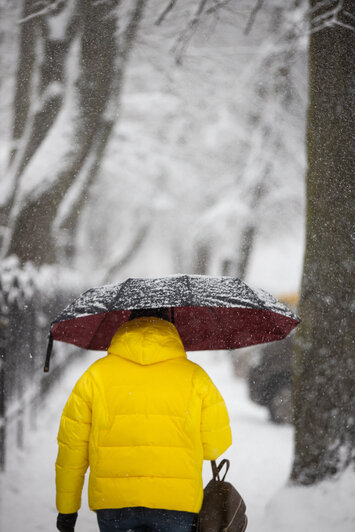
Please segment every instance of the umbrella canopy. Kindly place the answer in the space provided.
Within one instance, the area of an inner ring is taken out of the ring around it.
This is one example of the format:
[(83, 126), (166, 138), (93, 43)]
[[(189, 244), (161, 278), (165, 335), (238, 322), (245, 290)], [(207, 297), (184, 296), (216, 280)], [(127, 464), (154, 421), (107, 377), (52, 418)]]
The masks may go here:
[(86, 291), (69, 305), (64, 310), (51, 324), (49, 347), (44, 371), (49, 370), (49, 361), (52, 339), (67, 342), (86, 349), (99, 350), (107, 350), (115, 332), (130, 316), (132, 310), (155, 308), (168, 308), (171, 320), (178, 330), (186, 351), (228, 349), (233, 349), (283, 339), (300, 322), (299, 318), (288, 308), (269, 294), (259, 289), (255, 290), (239, 279), (230, 277), (215, 277), (196, 275), (176, 275), (162, 278), (130, 278), (119, 284), (103, 286)]

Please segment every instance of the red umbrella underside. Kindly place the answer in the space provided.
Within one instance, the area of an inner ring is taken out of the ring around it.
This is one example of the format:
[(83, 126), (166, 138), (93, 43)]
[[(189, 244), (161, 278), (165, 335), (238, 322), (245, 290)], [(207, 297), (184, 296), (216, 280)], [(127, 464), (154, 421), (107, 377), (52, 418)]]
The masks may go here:
[[(174, 324), (178, 330), (186, 351), (215, 350), (233, 349), (283, 339), (299, 323), (296, 319), (268, 310), (247, 308), (174, 307)], [(130, 310), (119, 310), (105, 313), (91, 315), (70, 319), (52, 324), (51, 332), (54, 340), (66, 342), (89, 350), (107, 350), (114, 334), (119, 327), (130, 318)]]

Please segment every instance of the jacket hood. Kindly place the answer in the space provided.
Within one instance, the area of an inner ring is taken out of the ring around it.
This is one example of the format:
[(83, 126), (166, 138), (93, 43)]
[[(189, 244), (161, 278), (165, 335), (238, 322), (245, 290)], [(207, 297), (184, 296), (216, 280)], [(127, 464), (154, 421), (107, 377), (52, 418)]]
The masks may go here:
[(187, 357), (181, 339), (177, 330), (173, 324), (162, 319), (151, 317), (143, 317), (124, 323), (116, 332), (112, 339), (110, 346), (108, 350), (108, 354), (116, 355), (142, 365), (147, 365), (156, 363), (175, 358)]

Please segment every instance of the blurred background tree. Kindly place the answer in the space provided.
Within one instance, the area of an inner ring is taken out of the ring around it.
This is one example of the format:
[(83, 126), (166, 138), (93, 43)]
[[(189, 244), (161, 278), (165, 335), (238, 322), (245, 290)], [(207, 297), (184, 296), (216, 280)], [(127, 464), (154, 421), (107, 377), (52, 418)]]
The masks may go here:
[(22, 263), (69, 265), (89, 274), (97, 272), (97, 283), (125, 273), (124, 266), (131, 268), (138, 251), (146, 255), (148, 246), (164, 256), (162, 269), (247, 275), (256, 242), (268, 243), (275, 231), (300, 242), (303, 204), (303, 131), (306, 87), (304, 62), (307, 39), (294, 30), (304, 10), (298, 1), (288, 0), (288, 10), (280, 0), (265, 3), (196, 1), (159, 2), (154, 0), (92, 2), (46, 0), (42, 2), (25, 1), (14, 5), (3, 2), (3, 18), (14, 22), (3, 28), (5, 46), (17, 32), (19, 45), (10, 48), (16, 69), (8, 67), (8, 75), (15, 75), (13, 103), (8, 95), (3, 100), (13, 104), (11, 141), (7, 148), (10, 163), (0, 183), (0, 220), (3, 227), (2, 257), (16, 254)]
[[(38, 265), (58, 262), (58, 246), (73, 256), (73, 236), (85, 197), (85, 190), (96, 177), (104, 151), (115, 121), (124, 70), (145, 4), (144, 0), (138, 0), (132, 4), (126, 25), (118, 37), (118, 0), (109, 0), (105, 2), (67, 1), (35, 2), (24, 0), (20, 27), (18, 63), (15, 90), (12, 144), (10, 156), (10, 164), (1, 200), (1, 217), (8, 227), (3, 241), (3, 255), (16, 254), (22, 263), (30, 261)], [(61, 216), (58, 221), (58, 210), (62, 206)], [(63, 238), (56, 243), (56, 235)], [(56, 226), (58, 235), (52, 234)]]

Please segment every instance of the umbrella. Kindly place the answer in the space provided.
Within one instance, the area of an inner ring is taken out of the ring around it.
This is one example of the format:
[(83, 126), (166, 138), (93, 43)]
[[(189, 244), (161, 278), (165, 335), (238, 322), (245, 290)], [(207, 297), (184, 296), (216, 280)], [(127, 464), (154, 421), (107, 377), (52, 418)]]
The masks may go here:
[(129, 278), (122, 283), (89, 289), (68, 305), (58, 317), (51, 323), (46, 361), (44, 371), (48, 371), (53, 340), (63, 341), (86, 349), (99, 350), (107, 350), (115, 332), (130, 316), (132, 310), (152, 308), (168, 308), (170, 317), (179, 332), (186, 351), (232, 349), (283, 339), (300, 322), (299, 318), (287, 307), (265, 291), (251, 288), (238, 278), (228, 277), (215, 277), (199, 275), (175, 275), (161, 278)]

